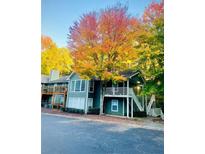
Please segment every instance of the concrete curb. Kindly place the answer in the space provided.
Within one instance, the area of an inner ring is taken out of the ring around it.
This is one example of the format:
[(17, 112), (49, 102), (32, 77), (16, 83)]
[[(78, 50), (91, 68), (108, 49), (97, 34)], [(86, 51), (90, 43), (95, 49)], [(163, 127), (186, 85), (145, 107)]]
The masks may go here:
[(132, 128), (141, 128), (154, 130), (163, 131), (165, 130), (162, 128), (150, 126), (146, 126), (145, 124), (144, 127), (142, 123), (142, 125), (138, 124), (123, 123), (114, 121), (108, 121), (96, 119), (91, 119), (87, 117), (78, 117), (66, 115), (64, 115), (53, 113), (49, 113), (43, 112), (40, 114), (46, 115), (55, 116), (59, 117), (70, 118), (82, 120), (87, 121), (94, 121), (103, 123), (116, 124), (126, 126), (128, 126)]

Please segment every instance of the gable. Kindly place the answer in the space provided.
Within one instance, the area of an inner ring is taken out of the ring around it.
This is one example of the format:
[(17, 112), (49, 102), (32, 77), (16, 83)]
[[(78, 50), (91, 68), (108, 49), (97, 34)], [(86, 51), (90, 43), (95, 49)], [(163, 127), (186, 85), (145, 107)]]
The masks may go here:
[(81, 79), (79, 75), (76, 73), (72, 73), (70, 77), (70, 80), (76, 80)]

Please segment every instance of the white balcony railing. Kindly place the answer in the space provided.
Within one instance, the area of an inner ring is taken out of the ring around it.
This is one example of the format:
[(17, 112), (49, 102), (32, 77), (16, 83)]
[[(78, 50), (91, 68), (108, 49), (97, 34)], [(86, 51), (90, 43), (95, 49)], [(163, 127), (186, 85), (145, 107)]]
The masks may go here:
[[(105, 95), (127, 95), (127, 87), (106, 87), (104, 93), (105, 91)], [(132, 88), (129, 88), (129, 92), (130, 90)], [(130, 95), (131, 95), (130, 91), (129, 94)]]

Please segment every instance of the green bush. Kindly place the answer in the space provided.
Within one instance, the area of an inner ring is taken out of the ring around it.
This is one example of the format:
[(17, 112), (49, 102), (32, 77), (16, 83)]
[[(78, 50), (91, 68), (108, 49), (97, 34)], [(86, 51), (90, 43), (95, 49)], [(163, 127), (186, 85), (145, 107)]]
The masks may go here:
[(65, 111), (65, 108), (64, 107), (60, 107), (61, 112), (62, 111)]
[(99, 115), (100, 111), (100, 109), (98, 108), (91, 108), (88, 110), (88, 114), (94, 114)]
[(145, 111), (136, 111), (138, 112), (134, 112), (133, 115), (135, 117), (147, 117), (147, 115)]
[(84, 114), (84, 110), (80, 109), (70, 108), (66, 108), (68, 109), (64, 110), (70, 113), (75, 113)]

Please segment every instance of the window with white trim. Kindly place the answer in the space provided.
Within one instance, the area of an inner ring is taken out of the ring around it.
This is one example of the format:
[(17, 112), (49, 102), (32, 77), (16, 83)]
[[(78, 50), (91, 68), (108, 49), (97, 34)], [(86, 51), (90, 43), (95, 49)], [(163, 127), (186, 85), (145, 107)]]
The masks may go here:
[(57, 104), (61, 104), (62, 105), (64, 101), (64, 96), (62, 95), (55, 95), (54, 100), (55, 103)]
[(84, 91), (85, 89), (85, 80), (81, 80), (81, 91)]
[(71, 83), (71, 91), (74, 92), (81, 92), (85, 91), (85, 80), (72, 80)]
[(75, 91), (80, 91), (81, 81), (82, 80), (76, 80), (75, 87)]
[(118, 112), (118, 100), (117, 99), (113, 99), (111, 103), (111, 111), (114, 112)]

